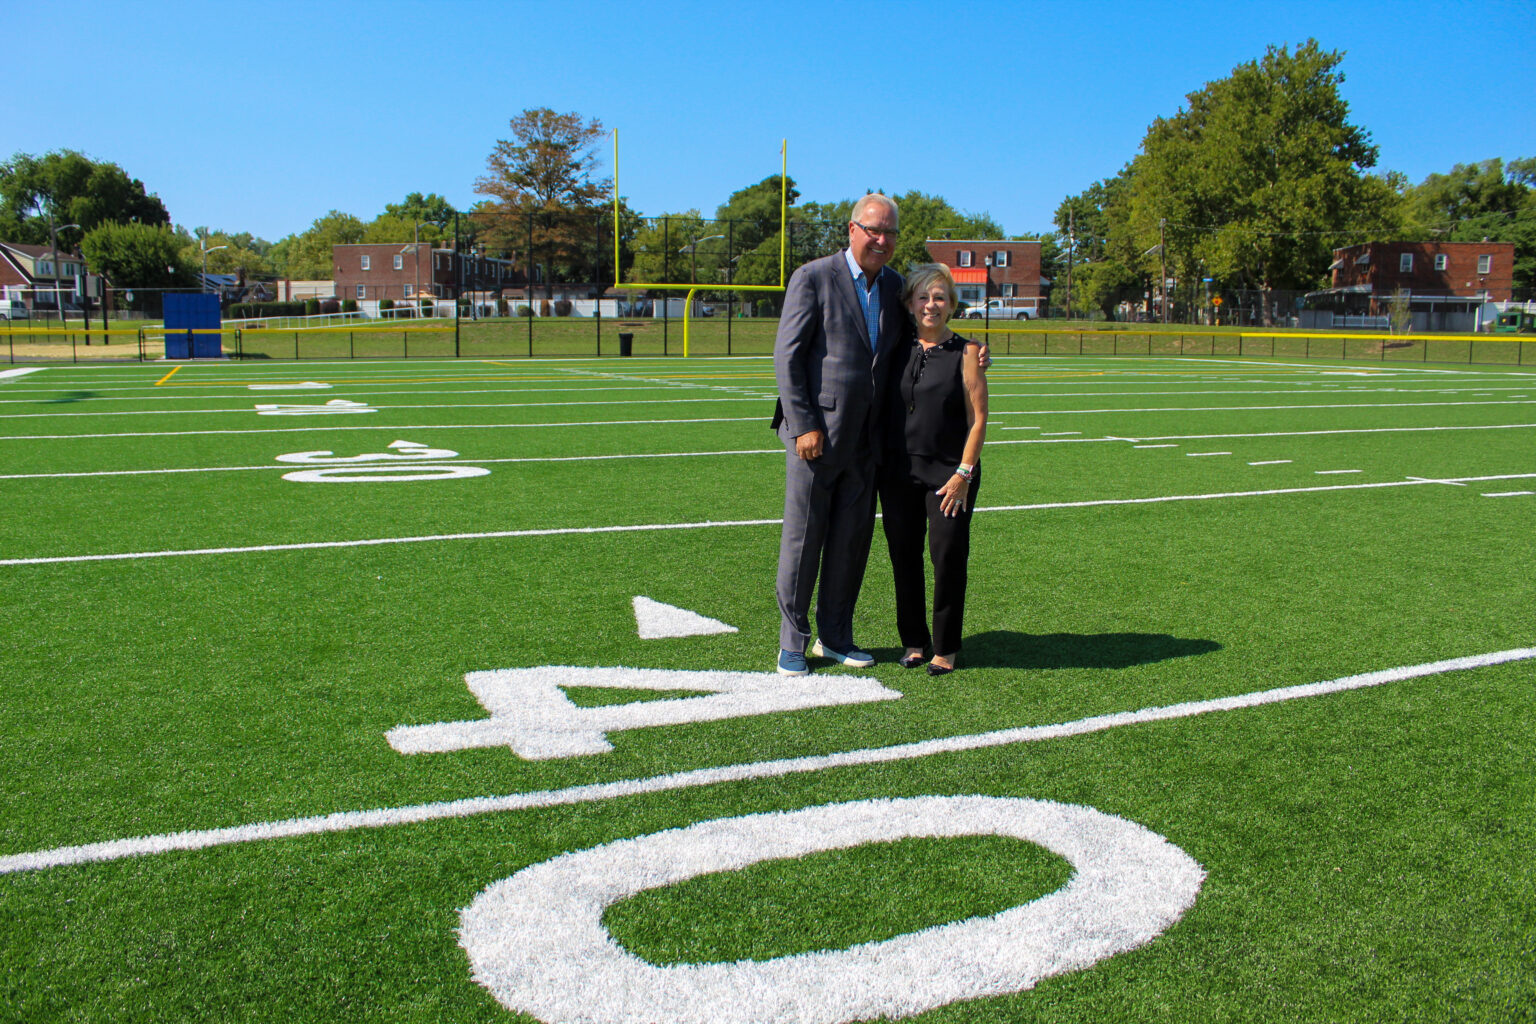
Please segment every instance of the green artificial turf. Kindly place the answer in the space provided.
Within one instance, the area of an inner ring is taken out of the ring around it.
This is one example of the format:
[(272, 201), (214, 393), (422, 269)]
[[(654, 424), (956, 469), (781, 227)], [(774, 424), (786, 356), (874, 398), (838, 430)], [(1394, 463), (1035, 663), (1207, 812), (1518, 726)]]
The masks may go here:
[[(898, 668), (891, 577), (878, 526), (855, 626), (876, 668), (848, 671), (817, 662), (814, 678), (874, 677), (901, 699), (612, 732), (610, 753), (526, 761), (504, 747), (404, 756), (383, 739), (392, 727), (484, 718), (466, 673), (550, 665), (772, 673), (778, 621), (773, 593), (784, 456), (768, 426), (774, 385), (767, 359), (259, 364), (53, 368), (0, 383), (0, 443), (6, 523), (0, 542), (0, 856), (86, 843), (638, 779), (1063, 722), (1536, 645), (1536, 494), (1536, 435), (1536, 376), (1519, 370), (1239, 360), (1001, 356), (994, 369), (960, 671), (938, 678)], [(492, 883), (562, 853), (717, 818), (884, 797), (978, 794), (1078, 803), (1144, 825), (1194, 857), (1207, 877), (1186, 915), (1150, 944), (1018, 993), (944, 1006), (919, 1018), (937, 1021), (1536, 1021), (1536, 746), (1535, 661), (1523, 660), (1323, 696), (1062, 738), (428, 822), (258, 841), (0, 875), (0, 1021), (490, 1021), (515, 1019), (473, 981), (457, 933), (459, 911)], [(1016, 839), (917, 837), (706, 876), (617, 903), (605, 917), (618, 942), (656, 964), (763, 959), (868, 942), (1007, 908), (1059, 887), (1065, 861)], [(491, 470), (462, 480), (306, 484), (280, 454), (389, 454), (400, 439), (459, 453), (443, 461)], [(734, 625), (738, 632), (651, 640), (638, 637), (631, 601), (640, 595)], [(665, 692), (570, 686), (582, 708), (696, 695), (682, 683)], [(256, 416), (256, 404), (318, 405), (337, 399), (368, 403), (374, 414)], [(327, 390), (250, 390), (312, 380)]]

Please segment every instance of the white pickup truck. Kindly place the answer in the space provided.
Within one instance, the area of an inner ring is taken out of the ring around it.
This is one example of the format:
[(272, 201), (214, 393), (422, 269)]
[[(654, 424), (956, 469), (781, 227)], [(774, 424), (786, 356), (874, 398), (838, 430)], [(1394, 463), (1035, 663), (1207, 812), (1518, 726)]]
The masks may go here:
[(965, 310), (964, 317), (968, 319), (981, 319), (985, 318), (996, 319), (1032, 320), (1038, 318), (1039, 310), (1036, 301), (1032, 299), (1027, 300), (994, 298), (988, 300), (985, 304), (972, 305)]

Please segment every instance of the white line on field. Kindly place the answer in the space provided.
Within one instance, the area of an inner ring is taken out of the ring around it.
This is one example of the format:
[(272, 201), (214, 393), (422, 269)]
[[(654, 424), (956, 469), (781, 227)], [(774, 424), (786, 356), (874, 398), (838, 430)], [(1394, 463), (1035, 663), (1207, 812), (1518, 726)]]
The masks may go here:
[(1342, 475), (1363, 473), (1363, 470), (1355, 469), (1342, 469), (1338, 470), (1326, 470), (1314, 471), (1316, 475)]
[(1233, 453), (1226, 451), (1219, 452), (1195, 452), (1185, 453), (1187, 457), (1200, 457), (1223, 456), (1228, 456)]
[(133, 432), (52, 435), (22, 435), (0, 436), (0, 441), (57, 440), (150, 437), (184, 437), (295, 433), (311, 433), (321, 431), (385, 430), (394, 431), (517, 429), (532, 429), (565, 427), (640, 426), (738, 422), (759, 422), (765, 418), (760, 416), (730, 417), (537, 423), (449, 424), (325, 426), (286, 428), (263, 428), (192, 431)]
[(1249, 462), (1248, 465), (1253, 466), (1273, 465), (1284, 464), (1290, 464), (1294, 460), (1284, 459), (1266, 460)]
[[(645, 532), (782, 525), (782, 518), (721, 521), (556, 528), (495, 531), (230, 547), (0, 559), (0, 566), (136, 560), (171, 557), (333, 549), (452, 541)], [(1121, 499), (1104, 499), (979, 507), (974, 512), (1029, 511), (1277, 496), (1291, 494), (1410, 487), (1445, 482), (1412, 477), (1404, 481), (1194, 494)], [(1536, 472), (1463, 478), (1467, 482), (1536, 478)]]
[(648, 777), (564, 788), (363, 811), (350, 811), (239, 826), (137, 837), (0, 856), (0, 875), (177, 851), (189, 851), (269, 839), (377, 828), (501, 812), (562, 806), (732, 782), (780, 777), (844, 767), (898, 762), (932, 756), (1085, 735), (1122, 727), (1188, 718), (1219, 711), (1244, 709), (1375, 686), (1409, 679), (1536, 658), (1536, 647), (1515, 649), (1365, 673), (1322, 682), (1252, 692), (1226, 697), (1095, 716), (1057, 724), (1023, 727), (874, 748), (701, 769)]
[[(641, 397), (613, 400), (482, 403), (450, 403), (405, 405), (393, 404), (380, 407), (393, 411), (401, 410), (478, 409), (551, 409), (584, 406), (703, 404), (733, 402), (764, 402), (769, 400), (766, 393), (755, 395), (725, 395), (695, 398), (667, 398)], [(0, 419), (95, 417), (249, 414), (252, 410), (251, 404), (240, 407), (211, 409), (160, 409), (60, 412), (0, 413)]]
[(1536, 492), (1530, 491), (1510, 491), (1508, 492), (1486, 492), (1481, 496), (1492, 497), (1526, 496), (1536, 494)]
[[(1149, 441), (1181, 441), (1272, 437), (1325, 436), (1363, 434), (1439, 432), (1485, 430), (1529, 429), (1536, 428), (1536, 423), (1513, 424), (1379, 428), (1346, 428), (1323, 430), (1226, 433), (1183, 435), (1168, 435), (1140, 438)], [(1025, 439), (999, 440), (988, 442), (994, 445), (1077, 444), (1086, 443), (1099, 443), (1125, 440), (1118, 437), (1098, 437), (1094, 438)]]
[(45, 367), (25, 367), (23, 368), (14, 368), (0, 371), (0, 379), (15, 378), (41, 371)]
[(1133, 448), (1140, 449), (1150, 449), (1173, 448), (1178, 447), (1178, 444), (1166, 443), (1161, 444), (1139, 444), (1133, 445)]
[[(455, 459), (454, 465), (481, 465), (527, 463), (550, 463), (690, 458), (703, 457), (785, 454), (783, 448), (706, 451), (659, 453), (609, 454), (571, 456), (515, 457), (484, 459)], [(241, 472), (278, 470), (289, 473), (293, 468), (291, 464), (275, 465), (176, 468), (19, 474), (0, 474), (0, 479), (40, 479), (185, 474), (196, 473)], [(439, 465), (433, 462), (412, 462), (414, 466)]]

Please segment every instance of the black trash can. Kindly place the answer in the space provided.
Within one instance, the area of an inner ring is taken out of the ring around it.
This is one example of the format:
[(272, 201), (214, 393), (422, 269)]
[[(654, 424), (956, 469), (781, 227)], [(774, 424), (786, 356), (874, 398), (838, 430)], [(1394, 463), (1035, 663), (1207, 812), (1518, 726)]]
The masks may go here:
[(619, 333), (618, 337), (619, 341), (619, 355), (622, 357), (631, 357), (633, 353), (633, 339), (634, 335), (631, 333)]

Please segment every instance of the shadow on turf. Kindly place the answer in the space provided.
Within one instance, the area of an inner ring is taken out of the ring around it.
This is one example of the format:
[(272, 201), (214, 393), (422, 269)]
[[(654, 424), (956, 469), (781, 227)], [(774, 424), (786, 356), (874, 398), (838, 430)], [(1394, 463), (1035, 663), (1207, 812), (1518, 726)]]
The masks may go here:
[(93, 391), (71, 391), (53, 399), (49, 399), (43, 404), (67, 404), (92, 399), (98, 397), (97, 393)]
[(1180, 638), (1165, 634), (1119, 633), (1093, 634), (1060, 633), (1044, 635), (1032, 635), (1008, 631), (991, 631), (966, 638), (960, 664), (971, 667), (999, 667), (1019, 669), (1119, 669), (1177, 658), (1210, 653), (1221, 649), (1222, 645), (1208, 640)]

